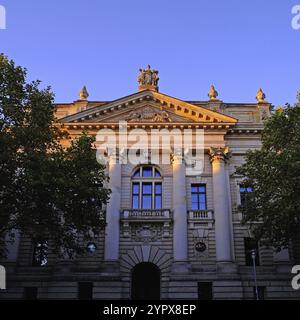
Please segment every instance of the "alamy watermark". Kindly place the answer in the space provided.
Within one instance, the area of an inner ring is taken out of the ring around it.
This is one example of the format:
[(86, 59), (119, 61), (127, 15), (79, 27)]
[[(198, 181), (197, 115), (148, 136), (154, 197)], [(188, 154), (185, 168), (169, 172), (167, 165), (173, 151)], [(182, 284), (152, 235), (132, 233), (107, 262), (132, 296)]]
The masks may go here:
[(292, 274), (296, 274), (292, 279), (292, 280), (291, 284), (293, 289), (295, 290), (299, 290), (300, 288), (300, 265), (297, 265), (293, 266), (293, 267), (291, 271)]
[(182, 130), (178, 128), (166, 128), (156, 129), (152, 128), (148, 131), (142, 128), (134, 128), (129, 131), (128, 126), (126, 121), (119, 121), (119, 131), (107, 128), (99, 130), (96, 136), (97, 157), (97, 161), (102, 164), (111, 163), (130, 164), (134, 165), (145, 164), (149, 163), (159, 165), (167, 165), (175, 162), (178, 164), (184, 163), (186, 166), (187, 174), (192, 175), (199, 175), (203, 172), (204, 162), (204, 129), (186, 128)]
[(0, 5), (0, 31), (2, 28), (2, 30), (6, 29), (6, 10), (4, 6), (2, 5)]
[(295, 30), (299, 30), (300, 28), (300, 4), (298, 5), (294, 5), (292, 8), (291, 14), (292, 13), (294, 15), (291, 22), (292, 28)]
[(4, 266), (0, 265), (0, 290), (5, 290), (6, 288), (6, 271)]

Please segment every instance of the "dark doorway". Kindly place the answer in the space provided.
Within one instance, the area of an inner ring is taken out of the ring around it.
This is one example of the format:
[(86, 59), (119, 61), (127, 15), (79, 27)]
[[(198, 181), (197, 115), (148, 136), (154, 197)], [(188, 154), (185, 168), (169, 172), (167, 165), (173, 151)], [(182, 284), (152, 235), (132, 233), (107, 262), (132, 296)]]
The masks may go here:
[(132, 270), (131, 287), (131, 298), (134, 300), (160, 300), (160, 270), (155, 264), (147, 262), (137, 264)]

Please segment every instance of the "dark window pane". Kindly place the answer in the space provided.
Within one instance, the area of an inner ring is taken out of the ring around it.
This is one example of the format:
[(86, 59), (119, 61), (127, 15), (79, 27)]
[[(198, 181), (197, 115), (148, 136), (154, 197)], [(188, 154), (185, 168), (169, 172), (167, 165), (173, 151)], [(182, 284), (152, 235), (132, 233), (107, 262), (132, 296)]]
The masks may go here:
[(152, 183), (143, 183), (142, 186), (143, 194), (152, 194)]
[(198, 201), (198, 195), (196, 194), (192, 194), (192, 201), (193, 203), (197, 203)]
[(145, 209), (151, 209), (152, 207), (152, 196), (150, 195), (146, 195), (148, 196), (143, 196), (142, 199), (142, 208)]
[(143, 173), (142, 174), (143, 177), (151, 177), (153, 176), (152, 171), (152, 167), (143, 167), (142, 170)]
[(139, 207), (139, 196), (135, 196), (135, 194), (132, 198), (132, 208), (134, 209), (138, 209)]
[(155, 198), (155, 209), (161, 209), (162, 207), (162, 197), (160, 195), (156, 195)]
[(133, 186), (133, 194), (139, 194), (139, 183), (134, 183)]
[(162, 192), (162, 188), (161, 183), (155, 183), (155, 194), (161, 194)]
[(24, 299), (27, 300), (35, 300), (37, 299), (38, 289), (37, 287), (25, 287), (24, 290)]
[(199, 210), (199, 203), (197, 202), (192, 202), (192, 210)]
[(202, 185), (200, 186), (199, 187), (199, 192), (204, 193), (206, 193), (206, 186)]
[(197, 193), (198, 191), (198, 187), (194, 185), (193, 184), (191, 188), (192, 192), (193, 193)]
[(140, 169), (141, 168), (137, 169), (133, 176), (134, 177), (140, 177)]
[(212, 288), (212, 283), (210, 282), (198, 282), (198, 299), (201, 300), (211, 300), (213, 299)]
[(200, 201), (200, 203), (204, 203), (205, 205), (206, 199), (206, 195), (205, 194), (201, 194), (199, 195)]
[(156, 169), (155, 170), (155, 177), (161, 177), (161, 176), (160, 172)]
[(200, 208), (198, 209), (203, 210), (207, 210), (206, 204), (204, 203), (200, 203)]
[(93, 296), (93, 283), (91, 282), (82, 282), (78, 284), (78, 299), (81, 300), (92, 300)]

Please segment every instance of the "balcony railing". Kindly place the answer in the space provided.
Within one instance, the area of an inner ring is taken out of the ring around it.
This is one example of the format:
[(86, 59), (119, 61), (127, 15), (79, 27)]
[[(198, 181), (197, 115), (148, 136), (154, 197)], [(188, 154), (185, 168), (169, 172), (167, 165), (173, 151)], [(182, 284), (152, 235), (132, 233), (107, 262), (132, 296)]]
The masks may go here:
[(214, 219), (213, 216), (213, 210), (190, 210), (189, 213), (189, 218), (192, 219), (202, 220), (209, 219)]
[(121, 219), (131, 219), (136, 220), (134, 219), (140, 220), (138, 219), (146, 220), (148, 219), (153, 221), (154, 220), (158, 219), (160, 220), (171, 219), (171, 211), (168, 209), (125, 209), (121, 214)]
[(213, 210), (189, 210), (188, 212), (188, 216), (189, 224), (190, 228), (194, 228), (198, 226), (207, 226), (211, 229), (214, 222), (214, 214)]

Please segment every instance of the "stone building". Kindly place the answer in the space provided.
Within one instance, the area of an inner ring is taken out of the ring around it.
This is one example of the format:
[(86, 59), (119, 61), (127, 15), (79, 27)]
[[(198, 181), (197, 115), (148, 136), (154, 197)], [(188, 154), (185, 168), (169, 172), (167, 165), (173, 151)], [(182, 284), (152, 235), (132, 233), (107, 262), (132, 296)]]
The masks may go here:
[[(200, 131), (203, 135), (203, 154), (200, 155), (202, 165), (199, 175), (193, 171), (193, 162), (188, 167), (185, 155), (193, 150), (186, 147), (180, 150), (170, 147), (170, 163), (151, 162), (151, 152), (163, 153), (159, 146), (150, 151), (139, 148), (141, 158), (137, 164), (120, 162), (125, 152), (119, 147), (109, 153), (107, 170), (110, 177), (109, 186), (113, 191), (106, 209), (107, 228), (95, 242), (85, 244), (87, 253), (74, 260), (60, 260), (49, 252), (46, 259), (38, 260), (36, 254), (42, 244), (34, 245), (31, 240), (20, 235), (14, 244), (8, 244), (9, 252), (7, 259), (1, 263), (7, 268), (7, 290), (0, 291), (0, 298), (77, 299), (148, 299), (255, 299), (257, 294), (260, 299), (294, 299), (300, 297), (300, 293), (291, 288), (292, 253), (287, 249), (277, 253), (265, 242), (255, 243), (248, 227), (241, 224), (242, 216), (237, 207), (244, 204), (251, 189), (242, 187), (240, 177), (235, 174), (235, 168), (240, 165), (247, 150), (260, 147), (263, 122), (270, 114), (270, 105), (261, 89), (257, 93), (257, 103), (226, 103), (219, 99), (214, 86), (210, 88), (207, 101), (185, 101), (158, 92), (158, 72), (149, 67), (140, 71), (138, 92), (112, 101), (88, 101), (88, 93), (85, 87), (80, 91), (80, 99), (71, 103), (57, 104), (58, 124), (68, 131), (73, 139), (85, 129), (92, 135), (99, 135), (99, 130), (105, 129), (120, 136), (120, 126), (126, 121), (127, 132), (138, 129), (148, 132), (152, 130), (175, 130), (180, 133), (187, 129)], [(254, 274), (254, 264), (256, 271), (256, 284)]]

